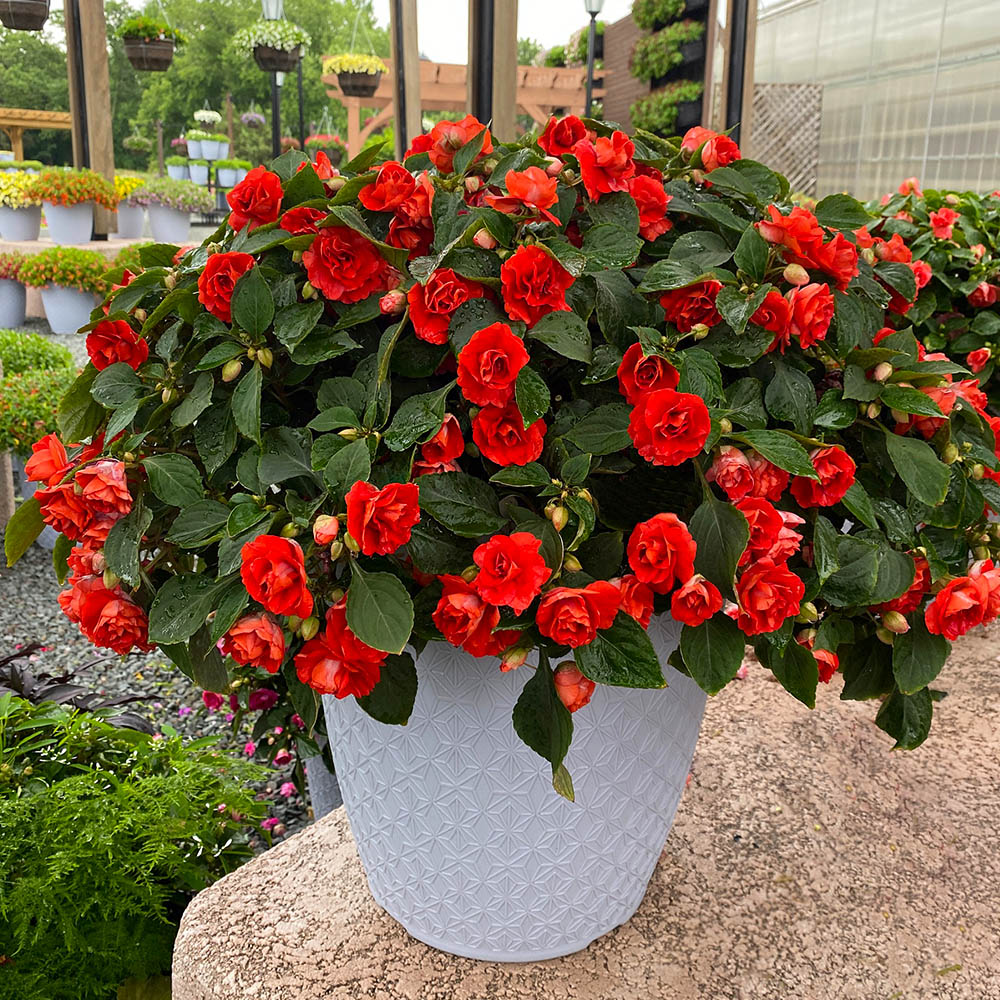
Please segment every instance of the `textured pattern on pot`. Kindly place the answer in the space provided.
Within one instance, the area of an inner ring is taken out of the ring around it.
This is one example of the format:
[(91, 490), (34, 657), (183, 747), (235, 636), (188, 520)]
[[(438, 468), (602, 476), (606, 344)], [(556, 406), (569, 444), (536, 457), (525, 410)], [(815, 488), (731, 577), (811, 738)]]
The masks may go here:
[(666, 664), (680, 633), (680, 625), (663, 615), (648, 628), (669, 686), (657, 691), (598, 686), (589, 705), (574, 717), (575, 733), (566, 761), (575, 783), (576, 803), (553, 794), (548, 771), (518, 738), (510, 723), (512, 709), (524, 684), (523, 670), (500, 673), (495, 658), (477, 658), (442, 643), (430, 642), (417, 660), (419, 683), (414, 711), (406, 727), (387, 727), (372, 719), (351, 699), (324, 698), (330, 740), (347, 811), (374, 898), (416, 938), (445, 951), (474, 958), (504, 961), (541, 960), (575, 952), (630, 918), (641, 901), (669, 831), (688, 772), (707, 696), (694, 683)]
[(88, 201), (70, 205), (62, 205), (47, 201), (44, 206), (44, 213), (49, 235), (53, 242), (60, 245), (82, 244), (90, 241), (93, 229), (93, 203)]
[(39, 239), (41, 223), (41, 205), (32, 205), (18, 208), (13, 208), (6, 206), (0, 206), (0, 238), (11, 241), (33, 241)]
[(26, 308), (26, 288), (21, 282), (11, 279), (0, 279), (0, 329), (10, 329), (22, 326), (25, 320)]
[(190, 213), (160, 205), (149, 204), (148, 209), (151, 231), (154, 241), (178, 244), (187, 241), (190, 229)]
[(47, 321), (53, 332), (59, 334), (69, 334), (74, 333), (90, 321), (90, 315), (95, 305), (95, 296), (92, 292), (50, 284), (40, 290)]

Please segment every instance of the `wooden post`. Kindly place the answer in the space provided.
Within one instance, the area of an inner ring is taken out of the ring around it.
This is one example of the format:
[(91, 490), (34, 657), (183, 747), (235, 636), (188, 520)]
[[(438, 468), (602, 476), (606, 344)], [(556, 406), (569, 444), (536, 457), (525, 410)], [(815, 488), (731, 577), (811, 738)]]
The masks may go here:
[(19, 126), (9, 126), (5, 129), (10, 139), (14, 160), (23, 160), (24, 156), (23, 137), (24, 129)]
[(416, 0), (390, 0), (391, 40), (394, 78), (395, 157), (400, 160), (414, 137), (422, 132), (420, 77)]
[(517, 28), (518, 0), (494, 0), (493, 69), (493, 99), (492, 132), (502, 141), (512, 141), (515, 137), (517, 106)]
[(360, 153), (361, 149), (360, 120), (360, 98), (352, 97), (344, 97), (342, 102), (347, 113), (348, 131), (347, 142), (349, 159), (352, 159)]
[(234, 147), (234, 111), (231, 93), (227, 92), (225, 100), (227, 126), (227, 130), (230, 147), (229, 158), (235, 158)]
[[(5, 526), (15, 512), (14, 494), (11, 457), (9, 451), (5, 451), (0, 454), (0, 527)], [(0, 360), (0, 379), (3, 379), (3, 364)]]
[(163, 126), (161, 120), (156, 120), (156, 137), (158, 165), (158, 173), (161, 178), (165, 173), (164, 150), (164, 145)]

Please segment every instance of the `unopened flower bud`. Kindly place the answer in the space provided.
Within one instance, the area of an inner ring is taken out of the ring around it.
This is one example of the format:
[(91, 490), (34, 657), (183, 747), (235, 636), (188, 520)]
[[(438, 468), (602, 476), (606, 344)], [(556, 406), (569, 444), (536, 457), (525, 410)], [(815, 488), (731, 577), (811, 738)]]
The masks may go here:
[(960, 199), (957, 195), (953, 194), (947, 194), (944, 199), (947, 204), (954, 206), (960, 204)]
[(909, 415), (903, 412), (893, 408), (890, 412), (894, 420), (898, 423), (905, 423), (909, 420)]
[(105, 559), (103, 551), (98, 551), (92, 556), (91, 563), (95, 573), (103, 573), (105, 569)]
[(343, 540), (347, 548), (351, 551), (356, 553), (360, 551), (360, 544), (348, 533), (346, 533)]
[(893, 366), (887, 362), (880, 362), (874, 367), (873, 376), (876, 382), (885, 382), (891, 376), (894, 370)]
[(585, 488), (580, 488), (577, 492), (578, 497), (593, 505), (594, 501), (593, 496), (589, 490)]
[(273, 352), (268, 348), (262, 348), (257, 353), (257, 359), (262, 366), (269, 369), (273, 363)]
[(164, 286), (169, 290), (173, 290), (177, 282), (177, 277), (174, 272), (170, 272), (164, 276)]
[(301, 294), (304, 299), (318, 298), (318, 293), (310, 281), (306, 281), (303, 286)]
[(282, 527), (280, 531), (280, 536), (287, 538), (293, 538), (300, 534), (301, 529), (296, 524), (289, 522)]
[(561, 173), (561, 179), (567, 184), (573, 184), (577, 178), (576, 172), (571, 167), (566, 167)]
[(953, 443), (949, 443), (942, 451), (941, 456), (941, 460), (946, 464), (952, 464), (957, 461), (960, 455), (958, 447)]
[(866, 408), (866, 414), (869, 419), (875, 419), (880, 415), (882, 407), (880, 402), (876, 401), (872, 401)]
[(318, 634), (320, 625), (319, 618), (312, 616), (302, 621), (299, 631), (303, 639), (307, 641), (312, 639)]
[(464, 182), (465, 190), (470, 194), (478, 191), (482, 186), (482, 181), (480, 177), (476, 176), (470, 176), (465, 178)]
[(899, 611), (888, 611), (882, 614), (882, 625), (891, 632), (895, 634), (904, 634), (909, 631), (910, 626), (906, 618)]
[(976, 480), (980, 480), (984, 478), (985, 474), (985, 466), (981, 463), (975, 463), (972, 467), (972, 478)]
[(337, 605), (343, 598), (345, 593), (343, 589), (338, 587), (333, 590), (330, 594), (330, 600), (332, 604)]
[(804, 645), (811, 644), (816, 638), (818, 634), (818, 630), (814, 628), (808, 628), (798, 632), (795, 637), (797, 642)]
[(348, 441), (356, 441), (360, 436), (360, 431), (356, 428), (350, 427), (352, 428), (345, 428), (338, 432), (338, 436)]
[(721, 418), (719, 421), (719, 425), (720, 433), (724, 434), (728, 434), (732, 432), (733, 428), (732, 422), (727, 418)]
[(796, 621), (806, 623), (816, 621), (819, 616), (818, 610), (813, 602), (805, 602), (800, 605), (799, 613), (796, 618)]
[(231, 382), (238, 378), (242, 370), (242, 362), (238, 359), (232, 359), (223, 366), (221, 376), (223, 382)]
[(130, 451), (126, 451), (123, 455), (123, 460), (127, 463), (134, 463), (136, 460), (136, 455)]
[(976, 546), (973, 550), (974, 557), (978, 560), (985, 560), (990, 558), (990, 552), (988, 548), (984, 546)]
[(103, 583), (106, 588), (110, 590), (114, 589), (119, 582), (119, 578), (111, 569), (105, 569), (103, 572)]
[(563, 564), (565, 569), (570, 572), (578, 572), (582, 570), (582, 565), (578, 559), (572, 554), (568, 554), (564, 557)]
[(525, 663), (531, 647), (527, 646), (514, 646), (507, 649), (501, 657), (500, 669), (504, 672), (508, 672), (516, 669)]
[(175, 391), (170, 387), (165, 387), (161, 393), (161, 400), (163, 404), (169, 404), (175, 397)]
[(313, 539), (317, 545), (324, 546), (328, 545), (336, 539), (339, 533), (340, 524), (337, 517), (330, 515), (321, 515), (317, 517), (312, 526)]
[(498, 242), (496, 238), (485, 228), (480, 228), (473, 237), (473, 243), (482, 250), (492, 250), (497, 248)]
[(247, 349), (246, 355), (251, 361), (256, 359), (258, 353), (255, 347), (252, 346)]
[(325, 179), (324, 184), (328, 191), (335, 193), (345, 186), (346, 182), (346, 178), (340, 175)]
[(892, 647), (895, 637), (893, 632), (883, 626), (879, 626), (876, 630), (876, 637), (883, 643)]
[(479, 571), (478, 567), (474, 565), (470, 565), (463, 570), (461, 574), (462, 579), (471, 583), (477, 576)]
[(303, 250), (295, 250), (292, 254), (292, 259), (294, 263), (300, 263), (302, 259), (303, 254)]
[(406, 294), (398, 290), (393, 290), (388, 292), (380, 298), (379, 304), (380, 311), (382, 315), (394, 316), (399, 315), (403, 312), (406, 304), (407, 298)]
[(588, 704), (595, 689), (595, 683), (584, 675), (573, 661), (565, 661), (556, 667), (553, 678), (557, 695), (570, 713), (575, 712)]
[(808, 272), (802, 265), (795, 263), (791, 263), (784, 268), (783, 275), (784, 279), (790, 284), (797, 286), (802, 286), (808, 284), (810, 280), (810, 276)]
[(703, 323), (698, 323), (693, 325), (690, 332), (692, 333), (695, 341), (700, 341), (709, 335), (709, 327)]
[(564, 165), (559, 158), (552, 156), (547, 156), (545, 169), (548, 176), (553, 177), (557, 176), (562, 170)]
[(335, 561), (340, 558), (344, 549), (344, 543), (338, 539), (330, 543), (329, 552), (331, 559)]
[(297, 632), (302, 624), (302, 620), (299, 616), (293, 615), (289, 615), (287, 619), (288, 626), (291, 631)]
[(877, 259), (875, 255), (874, 250), (870, 247), (866, 247), (861, 250), (860, 253), (861, 258), (865, 260), (869, 265), (874, 265)]
[(569, 517), (569, 513), (566, 507), (560, 504), (556, 503), (547, 506), (545, 511), (546, 515), (551, 522), (556, 531), (561, 532), (568, 522)]
[(148, 315), (146, 310), (141, 308), (136, 308), (133, 312), (134, 317), (141, 323), (144, 323), (146, 320)]

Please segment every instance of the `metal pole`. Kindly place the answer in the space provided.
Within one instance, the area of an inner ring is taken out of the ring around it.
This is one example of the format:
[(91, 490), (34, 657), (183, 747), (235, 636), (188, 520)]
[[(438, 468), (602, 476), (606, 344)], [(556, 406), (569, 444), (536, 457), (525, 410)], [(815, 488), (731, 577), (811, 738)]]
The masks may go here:
[(271, 72), (271, 109), (272, 155), (276, 158), (281, 154), (280, 91), (277, 82), (277, 72)]
[(596, 14), (590, 13), (590, 21), (588, 43), (588, 53), (586, 83), (586, 103), (583, 117), (590, 117), (592, 108), (595, 54), (596, 42)]
[(478, 120), (485, 123), (491, 121), (493, 114), (493, 47), (494, 25), (494, 0), (473, 0), (470, 30), (472, 38), (473, 64), (469, 69), (472, 86), (471, 112)]
[(404, 34), (402, 0), (393, 0), (391, 16), (393, 20), (394, 62), (395, 116), (394, 125), (397, 136), (396, 146), (399, 151), (405, 152), (409, 146), (409, 138), (407, 134), (407, 117)]
[(86, 81), (82, 36), (80, 24), (79, 0), (68, 0), (71, 15), (67, 20), (67, 26), (72, 37), (67, 39), (67, 44), (73, 47), (75, 58), (76, 91), (79, 104), (77, 111), (80, 140), (80, 162), (76, 166), (89, 168), (91, 164), (88, 121), (87, 116)]
[(731, 9), (732, 23), (730, 38), (729, 67), (727, 86), (726, 117), (726, 127), (737, 144), (740, 140), (740, 123), (742, 118), (743, 108), (748, 22), (748, 0), (733, 0)]
[(297, 83), (298, 105), (298, 127), (301, 151), (305, 152), (306, 148), (306, 140), (304, 120), (303, 76), (302, 59), (300, 56), (297, 66)]

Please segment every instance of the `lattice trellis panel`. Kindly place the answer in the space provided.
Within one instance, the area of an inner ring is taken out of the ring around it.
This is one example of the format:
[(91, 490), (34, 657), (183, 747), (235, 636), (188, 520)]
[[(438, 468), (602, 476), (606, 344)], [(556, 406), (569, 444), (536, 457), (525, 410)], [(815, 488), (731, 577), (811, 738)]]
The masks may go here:
[(748, 155), (782, 173), (788, 178), (792, 191), (814, 196), (817, 188), (823, 84), (797, 83), (754, 83), (752, 127)]

